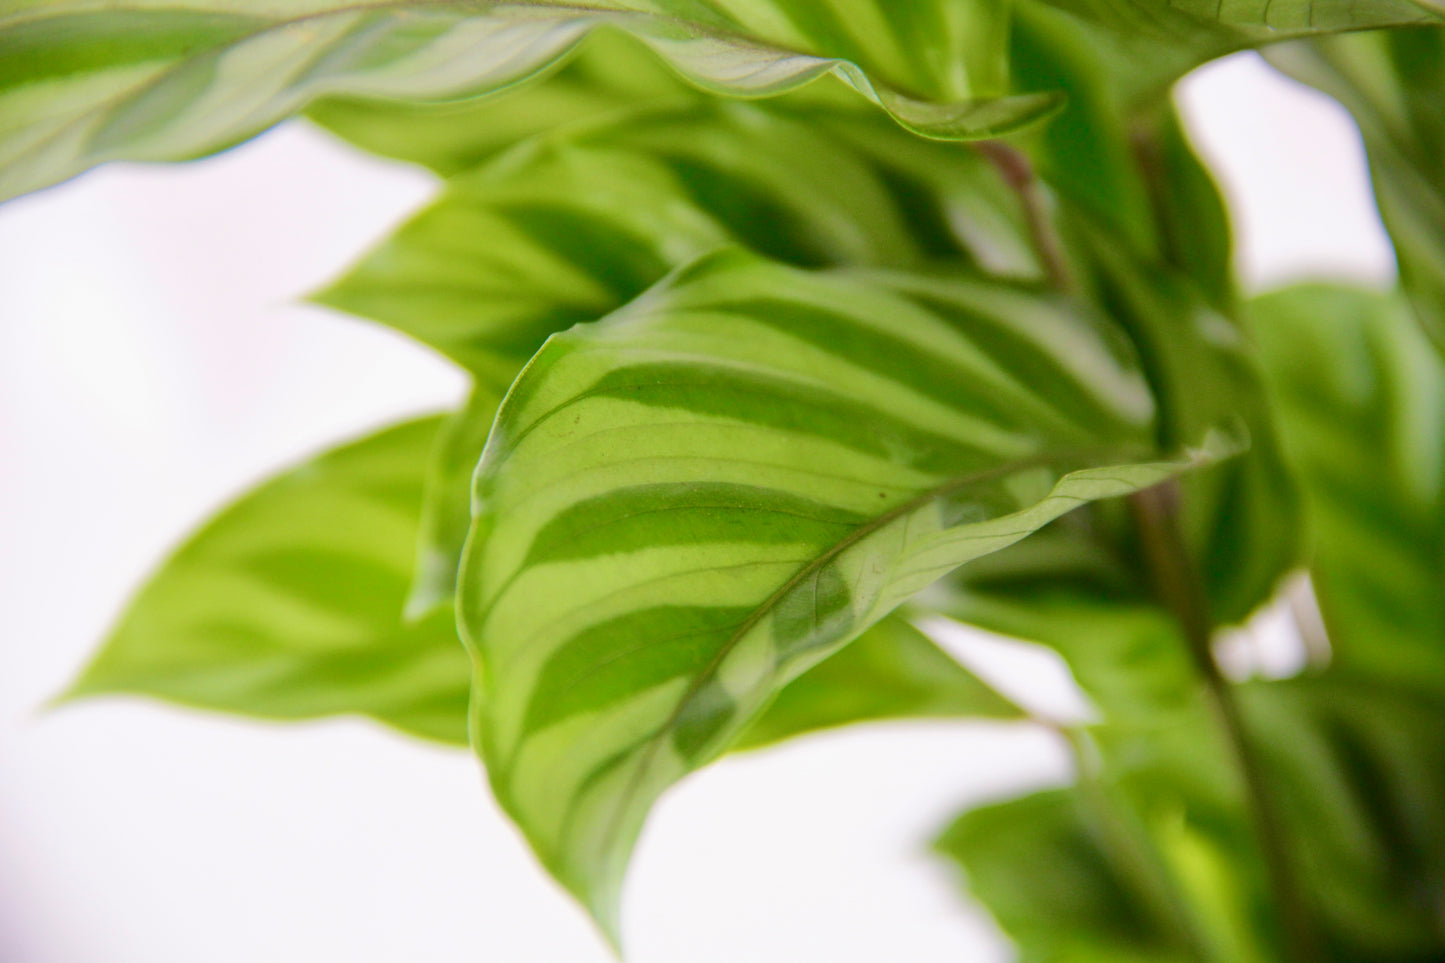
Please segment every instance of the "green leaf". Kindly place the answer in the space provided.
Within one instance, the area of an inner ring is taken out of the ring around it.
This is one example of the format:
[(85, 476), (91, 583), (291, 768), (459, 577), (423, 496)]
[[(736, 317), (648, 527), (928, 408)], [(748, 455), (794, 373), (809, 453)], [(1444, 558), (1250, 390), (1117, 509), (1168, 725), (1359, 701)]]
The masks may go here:
[[(494, 403), (549, 334), (603, 316), (632, 299), (673, 268), (721, 245), (740, 244), (803, 265), (857, 264), (918, 265), (943, 260), (1019, 277), (1038, 276), (1017, 202), (991, 165), (973, 151), (913, 137), (883, 119), (808, 105), (782, 110), (751, 104), (703, 104), (630, 114), (613, 123), (589, 123), (521, 144), (507, 157), (450, 181), (443, 195), (314, 299), (324, 304), (387, 323), (442, 351), (471, 370), (480, 383), (472, 406), (452, 417), (429, 478), (414, 614), (448, 596), (469, 521), (469, 476), (495, 414)], [(530, 102), (546, 86), (488, 103)]]
[(1024, 713), (940, 649), (925, 634), (895, 614), (875, 624), (846, 646), (786, 685), (765, 712), (743, 732), (733, 748), (745, 749), (768, 745), (809, 732), (864, 721), (950, 717), (1019, 720)]
[(147, 695), (187, 705), (277, 719), (303, 719), (339, 713), (363, 713), (406, 732), (465, 745), (470, 663), (457, 635), (450, 607), (411, 625), (401, 619), (421, 510), (421, 471), (441, 421), (430, 418), (399, 426), (333, 450), (266, 483), (229, 506), (184, 544), (143, 587), (98, 655), (67, 694), (67, 698), (117, 693)]
[(919, 596), (920, 606), (989, 631), (1047, 646), (1063, 657), (1078, 684), (1106, 723), (1125, 726), (1148, 724), (1169, 716), (1191, 700), (1199, 680), (1174, 617), (1151, 598), (1149, 576), (1121, 545), (1112, 544), (1113, 521), (1087, 505), (1015, 545), (974, 562)]
[[(603, 316), (630, 300), (677, 265), (724, 244), (739, 243), (802, 264), (926, 264), (940, 259), (1027, 278), (1038, 274), (1017, 203), (990, 164), (973, 151), (913, 137), (881, 118), (793, 101), (787, 110), (750, 104), (703, 104), (632, 113), (612, 123), (587, 123), (522, 144), (508, 157), (450, 181), (444, 195), (314, 299), (389, 324), (425, 341), (469, 368), (480, 382), (470, 406), (450, 418), (429, 474), (413, 615), (449, 598), (470, 518), (470, 476), (495, 413), (495, 401), (549, 334)], [(529, 102), (549, 85), (487, 103)]]
[(934, 843), (937, 850), (964, 870), (968, 890), (991, 910), (1003, 930), (1017, 943), (1022, 963), (1182, 963), (1198, 959), (1178, 933), (1161, 921), (1147, 891), (1142, 889), (1130, 856), (1107, 822), (1111, 815), (1099, 811), (1086, 794), (1078, 789), (1059, 789), (976, 808), (958, 817)]
[(553, 337), (512, 386), (477, 474), (477, 516), (459, 592), (464, 633), (486, 666), (475, 720), (495, 792), (546, 864), (614, 937), (620, 883), (629, 851), (653, 800), (670, 784), (722, 752), (785, 683), (866, 629), (915, 592), (959, 565), (1011, 543), (1082, 502), (1129, 493), (1229, 449), (1219, 438), (1183, 460), (1160, 461), (1147, 441), (1151, 402), (1108, 327), (1056, 300), (990, 282), (801, 272), (734, 251), (707, 258), (603, 321)]
[(1130, 333), (1159, 406), (1158, 442), (1166, 450), (1196, 437), (1209, 426), (1233, 420), (1250, 440), (1247, 455), (1184, 478), (1182, 524), (1209, 599), (1213, 623), (1223, 626), (1241, 622), (1274, 594), (1280, 581), (1299, 562), (1300, 510), (1293, 477), (1281, 454), (1257, 357), (1238, 320), (1215, 307), (1197, 282), (1160, 257), (1144, 257), (1080, 212), (1072, 211), (1068, 221), (1092, 297)]
[(1263, 354), (1285, 446), (1303, 488), (1310, 533), (1310, 572), (1329, 636), (1333, 665), (1358, 675), (1445, 699), (1445, 599), (1439, 583), (1445, 568), (1445, 365), (1412, 323), (1400, 298), (1326, 285), (1292, 287), (1256, 300), (1252, 305), (1253, 331)]
[(1168, 95), (1175, 82), (1200, 65), (1230, 53), (1293, 38), (1442, 20), (1442, 7), (1408, 0), (1364, 3), (1341, 0), (1271, 0), (1259, 3), (1216, 3), (1211, 0), (1025, 0), (1016, 8), (1010, 55), (1012, 88), (1017, 91), (1062, 91), (1069, 103), (1050, 123), (1022, 137), (1042, 174), (1055, 190), (1111, 228), (1138, 252), (1157, 252), (1195, 278), (1217, 308), (1225, 304), (1214, 292), (1229, 285), (1227, 229), (1214, 191), (1175, 126)]
[(1205, 62), (1239, 50), (1262, 47), (1285, 40), (1361, 30), (1441, 22), (1445, 17), (1445, 8), (1429, 0), (1179, 0), (1027, 0), (1024, 6), (1046, 11), (1049, 20), (1074, 32), (1081, 42), (1094, 48), (1095, 71), (1104, 77), (1126, 112), (1164, 94), (1176, 79)]
[(1336, 664), (1321, 676), (1248, 686), (1242, 692), (1258, 745), (1264, 753), (1291, 839), (1292, 851), (1329, 941), (1331, 959), (1397, 963), (1445, 958), (1445, 704), (1440, 695), (1359, 678), (1350, 665)]
[[(1148, 960), (1271, 961), (1281, 958), (1274, 916), (1242, 787), (1215, 718), (1198, 701), (1157, 727), (1107, 724), (1075, 738), (1081, 772), (1079, 785), (965, 812), (940, 838), (939, 850), (966, 870), (969, 891), (993, 911), (1026, 960)], [(1437, 958), (1445, 947), (1438, 900), (1445, 887), (1445, 833), (1441, 833), (1445, 742), (1441, 702), (1389, 687), (1360, 683), (1334, 667), (1322, 675), (1243, 685), (1236, 691), (1253, 742), (1258, 748), (1288, 849), (1323, 944), (1323, 959), (1397, 963)]]
[(1041, 119), (1059, 105), (1053, 94), (1004, 97), (1007, 8), (989, 0), (929, 0), (901, 5), (852, 0), (842, 8), (819, 0), (783, 3), (751, 0), (622, 0), (609, 4), (398, 1), (359, 3), (311, 0), (257, 6), (232, 0), (187, 0), (165, 8), (97, 8), (80, 0), (43, 0), (0, 16), (0, 199), (40, 188), (110, 160), (177, 160), (211, 153), (253, 136), (325, 95), (438, 102), (479, 96), (525, 80), (564, 58), (594, 28), (606, 26), (639, 37), (691, 82), (718, 93), (750, 97), (781, 93), (833, 72), (913, 131), (942, 138), (984, 138)]
[(1419, 29), (1334, 38), (1312, 44), (1293, 44), (1270, 51), (1269, 60), (1288, 74), (1331, 95), (1352, 112), (1364, 136), (1380, 213), (1392, 237), (1403, 286), (1418, 318), (1437, 348), (1445, 353), (1445, 166), (1440, 162), (1445, 143), (1445, 28)]
[(474, 373), (482, 384), (500, 394), (550, 333), (603, 316), (636, 296), (673, 268), (722, 245), (743, 244), (770, 256), (805, 266), (859, 264), (907, 266), (944, 259), (1021, 277), (1038, 275), (1015, 199), (989, 164), (970, 149), (917, 139), (881, 120), (829, 111), (796, 115), (752, 104), (724, 103), (644, 113), (527, 142), (496, 162), (451, 180), (440, 198), (315, 298), (321, 303), (387, 323), (442, 351)]
[[(424, 165), (447, 178), (477, 167), (521, 141), (543, 133), (575, 125), (612, 121), (620, 113), (700, 101), (706, 95), (685, 83), (639, 42), (616, 32), (599, 31), (579, 51), (544, 82), (525, 85), (482, 98), (437, 104), (413, 103), (353, 97), (329, 97), (312, 104), (307, 111), (308, 118), (355, 145), (376, 154)], [(817, 82), (789, 96), (826, 89)], [(852, 99), (837, 83), (839, 97)]]

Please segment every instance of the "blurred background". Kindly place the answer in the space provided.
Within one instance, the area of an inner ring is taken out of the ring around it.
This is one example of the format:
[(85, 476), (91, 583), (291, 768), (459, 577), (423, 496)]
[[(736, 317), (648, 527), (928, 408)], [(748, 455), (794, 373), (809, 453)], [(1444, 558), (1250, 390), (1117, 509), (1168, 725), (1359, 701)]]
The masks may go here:
[[(85, 661), (133, 588), (196, 523), (254, 482), (324, 446), (409, 415), (456, 405), (465, 384), (449, 363), (389, 331), (298, 302), (430, 196), (431, 175), (364, 155), (296, 122), (206, 162), (166, 167), (112, 166), (0, 209), (0, 963), (369, 963), (478, 961), (596, 963), (611, 959), (579, 910), (546, 878), (489, 798), (473, 758), (349, 719), (283, 727), (120, 698), (45, 709)], [(1049, 733), (1018, 724), (910, 723), (833, 732), (716, 764), (665, 797), (643, 837), (630, 879), (625, 934), (634, 963), (839, 963), (907, 958), (912, 963), (1007, 961), (1011, 952), (986, 915), (963, 901), (948, 870), (927, 856), (927, 843), (960, 806), (1069, 780), (1067, 756)], [(1327, 99), (1273, 73), (1255, 54), (1221, 60), (1189, 78), (1178, 93), (1193, 137), (1219, 177), (1234, 211), (1240, 273), (1251, 291), (1309, 276), (1388, 282), (1394, 263), (1369, 193), (1363, 150), (1347, 115)], [(943, 640), (999, 684), (1063, 713), (1084, 711), (1062, 667), (1049, 656), (954, 633)]]

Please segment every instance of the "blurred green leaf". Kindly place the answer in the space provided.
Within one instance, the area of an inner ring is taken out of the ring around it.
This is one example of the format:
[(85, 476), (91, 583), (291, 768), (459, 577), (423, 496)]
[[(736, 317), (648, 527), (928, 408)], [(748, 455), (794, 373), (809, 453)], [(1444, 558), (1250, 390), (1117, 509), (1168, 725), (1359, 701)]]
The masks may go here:
[(419, 620), (440, 609), (452, 610), (459, 564), (472, 513), (471, 480), (500, 402), (500, 396), (482, 387), (474, 387), (463, 407), (447, 415), (441, 426), (426, 465), (414, 576), (404, 611), (409, 620)]
[(1296, 859), (1328, 938), (1330, 960), (1392, 963), (1445, 958), (1445, 701), (1437, 695), (1358, 679), (1346, 665), (1336, 665), (1322, 676), (1247, 686), (1242, 695), (1281, 802)]
[(1194, 554), (1215, 625), (1240, 623), (1274, 594), (1283, 576), (1300, 562), (1300, 519), (1299, 494), (1281, 453), (1257, 357), (1238, 321), (1212, 306), (1198, 284), (1161, 258), (1144, 258), (1083, 215), (1069, 220), (1086, 260), (1085, 282), (1102, 309), (1128, 330), (1160, 408), (1158, 443), (1167, 449), (1215, 424), (1233, 422), (1248, 436), (1250, 448), (1245, 456), (1183, 478), (1183, 532)]
[(1403, 286), (1422, 325), (1439, 350), (1445, 351), (1445, 162), (1445, 29), (1431, 27), (1334, 38), (1310, 44), (1291, 44), (1269, 51), (1269, 61), (1290, 75), (1333, 96), (1352, 112), (1364, 136), (1380, 212), (1394, 244)]
[(1056, 789), (966, 811), (949, 826), (934, 844), (938, 851), (964, 870), (968, 891), (988, 907), (1004, 931), (1016, 942), (1021, 963), (1178, 963), (1199, 959), (1189, 944), (1152, 903), (1152, 882), (1135, 875), (1143, 871), (1102, 814), (1080, 789)]
[(1015, 199), (988, 163), (967, 148), (919, 140), (886, 123), (850, 112), (798, 116), (757, 105), (725, 103), (641, 113), (609, 125), (588, 125), (531, 141), (497, 161), (449, 181), (441, 197), (315, 298), (322, 303), (387, 323), (450, 355), (499, 395), (549, 334), (604, 315), (637, 295), (678, 265), (723, 245), (741, 243), (783, 261), (808, 266), (851, 264), (912, 266), (936, 260), (1024, 276), (1037, 273)]
[[(969, 891), (993, 911), (1026, 960), (1176, 959), (1265, 963), (1282, 958), (1277, 922), (1241, 780), (1216, 718), (1197, 697), (1154, 720), (1109, 721), (1074, 736), (1081, 773), (1077, 785), (964, 813), (943, 835), (938, 848), (965, 869)], [(1304, 889), (1306, 905), (1320, 936), (1319, 960), (1395, 963), (1436, 959), (1445, 951), (1445, 803), (1445, 705), (1410, 692), (1359, 682), (1336, 667), (1321, 675), (1246, 684), (1236, 689), (1251, 740), (1258, 749), (1288, 853)]]
[(1108, 543), (1094, 506), (1088, 506), (1051, 524), (1020, 543), (969, 564), (916, 599), (919, 607), (995, 633), (1044, 645), (1062, 655), (1076, 681), (1104, 719), (1119, 725), (1144, 725), (1169, 716), (1195, 696), (1199, 681), (1175, 619), (1150, 597), (1148, 577)]
[[(1300, 0), (1220, 4), (1187, 0), (1024, 0), (1016, 9), (1010, 56), (1012, 87), (1018, 91), (1060, 91), (1068, 96), (1067, 107), (1047, 124), (1015, 138), (1033, 155), (1042, 175), (1060, 195), (1110, 229), (1138, 255), (1160, 257), (1192, 278), (1213, 306), (1226, 311), (1233, 298), (1229, 267), (1228, 226), (1220, 199), (1180, 130), (1168, 97), (1174, 83), (1201, 64), (1236, 51), (1257, 47), (1269, 49), (1279, 41), (1379, 27), (1442, 22), (1440, 5), (1408, 1), (1373, 3)], [(1425, 78), (1435, 64), (1417, 71), (1426, 104), (1441, 85)], [(1387, 33), (1404, 37), (1436, 31), (1407, 29)]]
[(1289, 288), (1256, 300), (1251, 307), (1254, 334), (1262, 352), (1284, 443), (1304, 491), (1310, 534), (1310, 571), (1329, 637), (1333, 664), (1356, 677), (1371, 678), (1445, 700), (1445, 595), (1440, 586), (1445, 567), (1445, 365), (1412, 323), (1401, 298), (1323, 284)]
[(1205, 62), (1239, 50), (1263, 47), (1285, 40), (1378, 28), (1442, 22), (1445, 9), (1431, 0), (1191, 0), (1028, 0), (1024, 6), (1045, 12), (1054, 25), (1076, 35), (1080, 44), (1094, 48), (1092, 71), (1105, 79), (1126, 113), (1164, 94), (1173, 82)]
[(278, 719), (301, 719), (340, 713), (365, 714), (409, 733), (465, 745), (470, 663), (456, 632), (450, 606), (412, 625), (401, 619), (421, 513), (421, 472), (441, 421), (430, 418), (401, 425), (326, 453), (267, 482), (226, 508), (170, 557), (135, 597), (101, 651), (69, 691), (67, 697), (120, 693), (146, 695), (188, 705)]
[(743, 732), (733, 748), (745, 749), (768, 745), (809, 732), (857, 722), (918, 718), (976, 718), (1014, 720), (1023, 718), (1023, 712), (948, 655), (923, 633), (897, 615), (883, 619), (840, 650), (786, 685), (765, 712)]

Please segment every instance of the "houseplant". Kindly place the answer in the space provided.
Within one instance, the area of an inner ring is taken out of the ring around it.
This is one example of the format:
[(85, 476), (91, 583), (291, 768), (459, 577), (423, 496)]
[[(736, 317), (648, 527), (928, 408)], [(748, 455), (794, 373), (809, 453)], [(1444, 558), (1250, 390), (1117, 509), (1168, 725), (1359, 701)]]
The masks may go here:
[[(1063, 734), (1079, 752), (1079, 786), (967, 813), (940, 840), (1027, 955), (1040, 958), (1423, 959), (1439, 953), (1438, 709), (1440, 621), (1430, 582), (1439, 562), (1439, 366), (1408, 315), (1439, 329), (1439, 32), (1430, 6), (1087, 7), (938, 5), (686, 4), (658, 11), (441, 3), (255, 11), (26, 5), (6, 18), (1, 182), (15, 194), (111, 158), (174, 159), (220, 149), (299, 109), (355, 143), (430, 165), (450, 178), (442, 197), (317, 298), (406, 331), (457, 360), (477, 383), (465, 411), (379, 433), (259, 490), (201, 532), (144, 590), (73, 694), (127, 690), (275, 718), (362, 711), (421, 735), (462, 742), (469, 726), (496, 792), (550, 869), (613, 934), (622, 866), (648, 805), (666, 785), (724, 751), (847, 721), (914, 714), (1015, 715), (1021, 711), (937, 651), (909, 622), (936, 611), (1057, 647), (1103, 712), (1098, 723)], [(1262, 42), (1381, 25), (1399, 29), (1280, 48), (1271, 57), (1352, 106), (1371, 145), (1381, 202), (1403, 266), (1401, 295), (1302, 288), (1243, 305), (1230, 276), (1225, 213), (1164, 97), (1172, 80), (1202, 60)], [(1245, 620), (1300, 566), (1310, 568), (1329, 630), (1329, 654), (1296, 679), (1233, 685), (1210, 651), (1218, 628)], [(520, 82), (601, 27), (564, 68), (506, 95), (432, 106)], [(702, 94), (657, 66), (659, 55), (708, 90)]]

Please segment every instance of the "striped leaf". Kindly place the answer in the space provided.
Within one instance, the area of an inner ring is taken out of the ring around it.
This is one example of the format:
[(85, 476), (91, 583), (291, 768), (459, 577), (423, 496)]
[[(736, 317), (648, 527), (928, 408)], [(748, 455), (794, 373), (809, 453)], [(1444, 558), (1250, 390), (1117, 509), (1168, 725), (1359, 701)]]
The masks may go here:
[(458, 639), (450, 606), (414, 624), (401, 619), (421, 509), (421, 472), (441, 419), (431, 418), (395, 427), (327, 453), (272, 480), (238, 500), (201, 529), (160, 568), (131, 603), (106, 644), (67, 695), (140, 694), (188, 705), (278, 719), (300, 719), (340, 713), (361, 713), (413, 734), (465, 745), (470, 663)]
[(630, 849), (653, 800), (670, 784), (723, 751), (782, 687), (929, 583), (970, 559), (1004, 547), (1081, 503), (1128, 493), (1230, 449), (1217, 439), (1189, 456), (1161, 460), (1149, 440), (1152, 401), (1112, 330), (1058, 302), (992, 282), (896, 275), (812, 274), (728, 250), (693, 265), (604, 321), (553, 337), (517, 380), (503, 405), (476, 476), (478, 511), (459, 586), (460, 622), (485, 668), (473, 711), (493, 787), (546, 864), (615, 939), (620, 882)]
[[(436, 465), (458, 446), (448, 427), (468, 420), (433, 418), (400, 426), (337, 448), (266, 483), (225, 509), (168, 560), (131, 603), (109, 641), (62, 699), (121, 694), (148, 696), (193, 707), (270, 719), (292, 720), (342, 714), (367, 716), (414, 735), (465, 747), (472, 667), (456, 633), (450, 591), (421, 617), (404, 623), (401, 605), (409, 571), (428, 448)], [(741, 742), (741, 749), (767, 745), (815, 730), (871, 720), (910, 717), (1018, 717), (1015, 709), (903, 619), (891, 616), (870, 629), (852, 646), (791, 683)], [(477, 398), (464, 414), (487, 402)]]
[[(411, 610), (414, 614), (450, 600), (460, 549), (470, 521), (470, 475), (492, 422), (496, 401), (549, 334), (616, 310), (681, 263), (724, 244), (740, 244), (803, 265), (872, 264), (906, 266), (945, 260), (1022, 278), (1038, 275), (1018, 206), (992, 166), (970, 149), (915, 138), (879, 117), (794, 104), (782, 109), (728, 102), (665, 109), (546, 135), (483, 169), (452, 179), (441, 196), (314, 300), (386, 323), (441, 350), (470, 370), (479, 383), (472, 405), (452, 417), (429, 477), (418, 574)], [(531, 103), (548, 85), (495, 101)]]
[[(705, 99), (707, 95), (682, 81), (641, 43), (618, 32), (599, 31), (543, 83), (521, 85), (489, 97), (441, 103), (402, 102), (354, 97), (327, 97), (312, 104), (306, 112), (307, 118), (357, 146), (375, 154), (424, 165), (446, 178), (471, 170), (525, 139), (571, 126), (609, 121), (624, 112), (670, 104), (680, 105)], [(790, 94), (789, 98), (827, 93), (834, 99), (853, 106), (860, 102), (840, 84), (822, 81)]]
[(722, 245), (740, 244), (786, 262), (812, 267), (848, 264), (907, 266), (946, 260), (1023, 278), (1039, 274), (1015, 199), (992, 167), (971, 150), (912, 137), (888, 124), (852, 113), (795, 114), (752, 104), (719, 103), (627, 117), (621, 122), (538, 138), (484, 168), (450, 180), (441, 197), (314, 299), (324, 304), (386, 323), (444, 352), (499, 395), (549, 334), (602, 316), (634, 298), (668, 271)]
[(179, 0), (173, 5), (102, 6), (77, 0), (28, 0), (0, 15), (0, 199), (35, 190), (110, 160), (176, 160), (212, 153), (262, 131), (324, 95), (343, 95), (432, 102), (475, 97), (525, 80), (565, 57), (592, 29), (605, 26), (637, 36), (693, 83), (724, 95), (761, 96), (780, 93), (834, 72), (904, 125), (928, 136), (963, 139), (996, 135), (1044, 117), (1060, 102), (1051, 94), (1004, 97), (1007, 8), (990, 0), (929, 0), (894, 5), (875, 0), (770, 2), (766, 0), (618, 0), (602, 4), (411, 0), (299, 0), (261, 5), (231, 0)]

